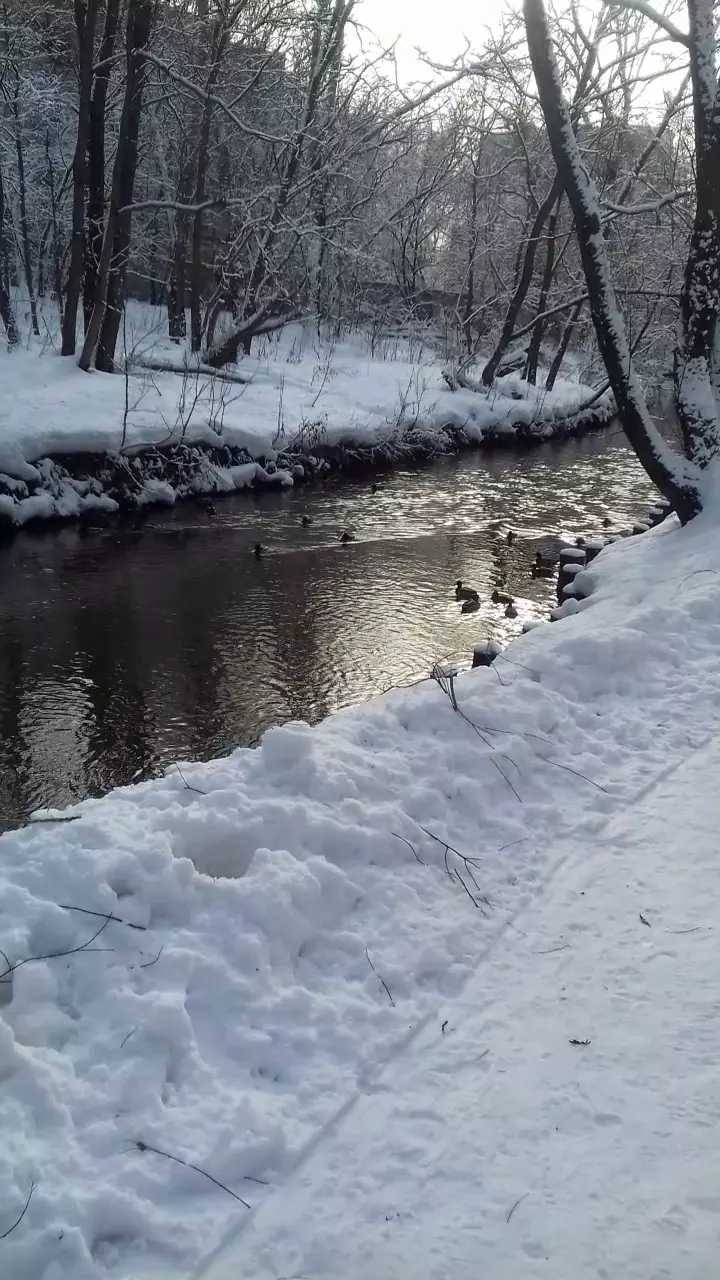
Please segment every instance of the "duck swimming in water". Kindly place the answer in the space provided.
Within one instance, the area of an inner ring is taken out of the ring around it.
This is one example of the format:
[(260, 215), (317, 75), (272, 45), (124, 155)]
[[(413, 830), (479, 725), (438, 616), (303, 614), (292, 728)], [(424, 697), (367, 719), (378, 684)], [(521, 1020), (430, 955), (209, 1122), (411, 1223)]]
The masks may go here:
[(455, 594), (457, 600), (471, 601), (472, 600), (478, 601), (479, 597), (478, 592), (474, 589), (463, 585), (462, 580), (457, 580)]
[(534, 578), (550, 578), (554, 576), (555, 570), (553, 566), (535, 562), (531, 567), (531, 576)]
[(494, 603), (498, 604), (513, 605), (513, 597), (507, 593), (494, 589), (491, 598)]
[(513, 530), (509, 530), (507, 534), (506, 541), (509, 546), (513, 545), (516, 539), (516, 535)]
[(469, 613), (477, 611), (480, 607), (480, 603), (478, 597), (471, 597), (465, 599), (462, 604), (461, 609), (461, 613)]
[(347, 543), (354, 540), (354, 535), (346, 529), (341, 535), (340, 538), (341, 543)]
[(301, 519), (301, 524), (305, 527), (310, 526), (313, 522), (312, 518), (306, 514), (304, 514)]
[(516, 618), (518, 615), (518, 611), (514, 603), (510, 602), (507, 606), (505, 610), (505, 616), (508, 618)]
[(264, 552), (264, 548), (260, 542), (255, 542), (253, 549), (253, 553), (256, 558), (260, 558)]
[(544, 556), (540, 550), (537, 550), (535, 558), (535, 563), (538, 568), (543, 567), (547, 567), (552, 568), (557, 563), (556, 558), (549, 556)]

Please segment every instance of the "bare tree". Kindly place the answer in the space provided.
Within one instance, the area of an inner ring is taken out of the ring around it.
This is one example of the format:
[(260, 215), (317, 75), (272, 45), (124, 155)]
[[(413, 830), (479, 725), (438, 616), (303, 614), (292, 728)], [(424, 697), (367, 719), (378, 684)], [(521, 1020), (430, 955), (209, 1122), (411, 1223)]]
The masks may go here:
[(524, 0), (526, 30), (539, 96), (555, 161), (573, 212), (596, 336), (625, 432), (647, 473), (674, 505), (683, 521), (692, 517), (702, 506), (701, 471), (719, 456), (718, 411), (715, 396), (716, 374), (715, 338), (720, 294), (718, 275), (720, 220), (720, 117), (716, 104), (718, 90), (715, 63), (712, 0), (688, 0), (691, 32), (686, 37), (668, 20), (643, 3), (628, 1), (626, 8), (638, 8), (651, 16), (665, 32), (689, 47), (694, 101), (696, 162), (696, 212), (680, 306), (680, 335), (675, 362), (676, 403), (683, 430), (686, 458), (672, 454), (650, 417), (633, 361), (611, 276), (598, 193), (583, 164), (568, 108), (564, 100), (543, 0)]

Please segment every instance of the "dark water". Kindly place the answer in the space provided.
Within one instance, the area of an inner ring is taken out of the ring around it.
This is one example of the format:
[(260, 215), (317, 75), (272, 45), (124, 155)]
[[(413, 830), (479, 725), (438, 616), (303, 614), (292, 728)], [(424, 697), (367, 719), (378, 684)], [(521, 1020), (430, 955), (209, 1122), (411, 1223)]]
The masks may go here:
[[(468, 660), (474, 643), (483, 638), (509, 639), (528, 617), (544, 616), (554, 597), (554, 581), (533, 581), (528, 573), (536, 548), (564, 536), (597, 531), (606, 515), (620, 526), (646, 512), (655, 492), (616, 431), (548, 447), (526, 454), (467, 454), (383, 479), (373, 495), (370, 481), (219, 501), (214, 519), (189, 504), (150, 517), (140, 531), (116, 525), (81, 538), (74, 526), (21, 536), (0, 551), (0, 826), (16, 825), (35, 807), (67, 803), (158, 772), (175, 760), (210, 757), (253, 742), (266, 727), (289, 718), (313, 719), (426, 673), (434, 660), (454, 654)], [(476, 614), (462, 616), (453, 594), (458, 576), (487, 596), (500, 576), (517, 598), (519, 615), (514, 622), (487, 599)], [(352, 529), (356, 541), (342, 546), (337, 539), (342, 528)], [(269, 548), (259, 562), (250, 550), (258, 538)], [(507, 528), (517, 531), (517, 543), (507, 547)], [(314, 523), (302, 528), (305, 511)]]

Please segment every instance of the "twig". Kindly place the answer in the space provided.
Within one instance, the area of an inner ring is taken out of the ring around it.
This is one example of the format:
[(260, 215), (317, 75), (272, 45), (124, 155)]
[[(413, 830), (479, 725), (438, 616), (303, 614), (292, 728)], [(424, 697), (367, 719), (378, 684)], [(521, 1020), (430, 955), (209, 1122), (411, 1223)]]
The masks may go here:
[(419, 856), (413, 845), (404, 837), (393, 831), (391, 834), (409, 847), (419, 864), (425, 866), (427, 865)]
[(523, 1193), (513, 1205), (510, 1210), (506, 1218), (506, 1223), (508, 1223), (519, 1205), (530, 1193)]
[(126, 921), (109, 913), (105, 913), (87, 909), (69, 904), (56, 904), (62, 909), (73, 911), (89, 915), (109, 921), (113, 921), (124, 925), (129, 928), (139, 931), (146, 931), (146, 926), (141, 925)]
[(395, 1002), (391, 993), (385, 981), (377, 971), (370, 958), (367, 948), (365, 950), (366, 957), (372, 970), (379, 979), (388, 996), (391, 1005), (395, 1008)]
[(12, 965), (0, 974), (0, 981), (27, 963), (34, 961), (43, 961), (55, 958), (59, 958), (86, 951), (91, 948), (91, 943), (96, 940), (105, 929), (110, 921), (106, 919), (102, 926), (86, 942), (75, 948), (39, 955), (28, 956)]
[(581, 1039), (573, 1038), (569, 1040), (569, 1044), (573, 1046), (585, 1047), (591, 1044), (591, 1039)]
[(150, 967), (156, 963), (159, 959), (164, 949), (164, 944), (161, 946), (157, 955), (154, 959), (149, 962), (144, 963), (137, 966), (144, 969)]
[(644, 917), (642, 913), (639, 913), (639, 919), (641, 923), (647, 927), (651, 927), (650, 922)]
[(207, 1172), (198, 1166), (181, 1158), (165, 1152), (141, 1141), (135, 1141), (133, 1145), (141, 1152), (150, 1152), (157, 1154), (191, 1169), (205, 1177), (230, 1195), (250, 1210), (251, 1206), (238, 1195), (228, 1187), (220, 1182)]
[(79, 819), (82, 815), (76, 814), (74, 815), (66, 815), (43, 817), (37, 817), (31, 816), (28, 820), (28, 825), (37, 825), (53, 823), (65, 823), (74, 821)]
[(175, 767), (187, 789), (202, 795), (204, 796), (208, 794), (208, 793), (194, 786), (188, 782), (178, 764), (176, 762)]
[(533, 954), (543, 955), (550, 954), (562, 951), (569, 948), (569, 944), (563, 944), (549, 949), (543, 950), (538, 950), (533, 952)]
[(121, 1050), (131, 1037), (137, 1030), (139, 1028), (133, 1027), (124, 1038), (119, 1047)]
[(0, 1235), (0, 1241), (8, 1237), (15, 1228), (19, 1225), (26, 1213), (36, 1186), (35, 1182), (31, 1182), (30, 1189), (26, 1202), (19, 1216), (9, 1229)]

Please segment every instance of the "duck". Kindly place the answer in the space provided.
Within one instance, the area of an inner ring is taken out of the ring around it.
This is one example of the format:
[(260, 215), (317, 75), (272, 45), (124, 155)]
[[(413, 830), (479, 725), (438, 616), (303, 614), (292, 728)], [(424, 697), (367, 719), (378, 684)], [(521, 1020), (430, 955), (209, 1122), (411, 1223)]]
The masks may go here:
[(506, 607), (505, 611), (505, 617), (513, 619), (518, 616), (518, 611), (514, 603), (510, 602)]
[(197, 505), (201, 507), (210, 516), (214, 516), (216, 513), (216, 508), (210, 499), (204, 495), (197, 498)]
[(531, 576), (534, 578), (552, 578), (555, 573), (555, 568), (551, 565), (536, 562), (531, 567)]
[(313, 518), (304, 513), (301, 519), (302, 526), (306, 527), (310, 526), (313, 522)]
[(604, 517), (602, 523), (603, 527), (607, 528), (611, 527), (613, 522), (610, 517)]
[(457, 600), (471, 601), (472, 600), (478, 601), (479, 597), (478, 592), (474, 589), (463, 585), (462, 580), (457, 580), (455, 594)]
[(463, 600), (461, 607), (461, 613), (470, 613), (479, 610), (480, 606), (479, 598), (475, 597), (470, 597)]
[(514, 603), (512, 595), (494, 589), (491, 598), (493, 603), (500, 604), (511, 605)]
[(371, 487), (371, 493), (375, 494), (379, 491), (379, 487), (378, 483), (374, 482)]
[(539, 568), (548, 568), (553, 569), (557, 562), (555, 557), (548, 556), (544, 556), (540, 550), (537, 550), (535, 558), (535, 565)]
[(507, 545), (512, 546), (516, 539), (516, 535), (514, 531), (509, 530), (506, 537)]
[(341, 535), (340, 538), (341, 543), (347, 543), (354, 540), (354, 535), (350, 532), (348, 530), (344, 530)]
[(260, 558), (262, 555), (265, 549), (260, 542), (255, 542), (253, 549), (253, 553), (256, 558)]

